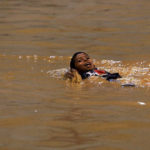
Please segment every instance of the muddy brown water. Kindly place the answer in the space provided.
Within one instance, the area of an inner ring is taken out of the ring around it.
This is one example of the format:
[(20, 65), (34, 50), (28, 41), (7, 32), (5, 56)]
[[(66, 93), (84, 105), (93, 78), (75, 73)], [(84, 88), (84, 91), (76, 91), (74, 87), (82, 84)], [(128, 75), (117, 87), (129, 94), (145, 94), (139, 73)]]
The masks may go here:
[[(131, 0), (133, 1), (125, 0), (121, 1), (117, 0), (60, 0), (1, 0), (0, 3), (0, 149), (5, 150), (107, 150), (149, 150), (150, 145), (149, 141), (150, 137), (150, 64), (150, 40), (149, 42), (150, 34), (150, 16), (149, 1)], [(86, 51), (94, 60), (97, 67), (112, 72), (119, 72), (124, 78), (114, 83), (109, 83), (99, 79), (89, 81), (78, 84), (69, 84), (64, 81), (62, 76), (69, 67), (70, 58), (75, 51)], [(136, 87), (125, 88), (121, 87), (121, 83), (135, 83)]]

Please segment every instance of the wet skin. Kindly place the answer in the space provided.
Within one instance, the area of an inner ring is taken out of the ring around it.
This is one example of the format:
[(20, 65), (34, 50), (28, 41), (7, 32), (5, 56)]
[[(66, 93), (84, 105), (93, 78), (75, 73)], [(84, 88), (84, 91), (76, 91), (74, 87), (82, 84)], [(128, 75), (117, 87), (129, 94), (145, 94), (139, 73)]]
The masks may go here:
[(86, 72), (94, 69), (95, 67), (95, 66), (90, 58), (87, 54), (81, 53), (82, 54), (78, 54), (75, 59), (75, 66), (76, 70), (80, 73)]
[(95, 66), (90, 58), (87, 54), (81, 53), (82, 54), (78, 54), (75, 59), (75, 68), (77, 69), (73, 69), (73, 68), (68, 72), (65, 74), (66, 77), (72, 79), (74, 76), (74, 72), (76, 72), (76, 70), (79, 74), (82, 73), (92, 70), (96, 67)]

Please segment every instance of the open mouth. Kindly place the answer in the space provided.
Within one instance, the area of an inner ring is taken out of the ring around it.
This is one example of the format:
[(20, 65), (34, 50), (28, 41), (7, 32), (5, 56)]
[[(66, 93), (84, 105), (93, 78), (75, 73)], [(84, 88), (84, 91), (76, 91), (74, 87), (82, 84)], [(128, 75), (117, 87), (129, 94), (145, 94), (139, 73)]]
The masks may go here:
[(87, 67), (91, 67), (91, 63), (86, 63), (85, 66)]

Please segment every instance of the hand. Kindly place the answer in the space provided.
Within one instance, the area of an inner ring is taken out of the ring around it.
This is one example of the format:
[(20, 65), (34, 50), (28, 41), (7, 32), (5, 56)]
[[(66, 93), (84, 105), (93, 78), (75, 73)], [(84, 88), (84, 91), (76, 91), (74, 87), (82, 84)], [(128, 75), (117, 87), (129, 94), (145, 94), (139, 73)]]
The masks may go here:
[(74, 75), (74, 73), (77, 71), (74, 69), (69, 70), (71, 71), (66, 72), (65, 76), (64, 74), (65, 78), (73, 79)]

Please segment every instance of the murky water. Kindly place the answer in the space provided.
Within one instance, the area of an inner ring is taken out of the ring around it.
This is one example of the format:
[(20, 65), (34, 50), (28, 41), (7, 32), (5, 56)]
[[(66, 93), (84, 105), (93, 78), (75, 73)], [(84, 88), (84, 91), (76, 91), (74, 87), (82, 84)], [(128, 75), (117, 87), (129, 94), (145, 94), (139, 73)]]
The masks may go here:
[[(150, 25), (150, 2), (146, 0), (118, 1), (120, 0), (81, 0), (83, 1), (73, 0), (35, 0), (1, 0), (0, 5), (0, 94), (0, 149), (13, 150), (101, 150), (149, 150), (150, 126), (150, 100), (150, 60), (150, 44), (149, 39)], [(69, 67), (70, 58), (75, 51), (86, 51), (94, 60), (97, 67), (112, 72), (118, 72), (124, 77), (117, 82), (108, 83), (101, 79), (93, 79), (88, 82), (83, 82), (79, 84), (68, 84), (63, 79), (63, 75)], [(124, 83), (135, 83), (136, 87), (124, 88), (120, 86)]]

